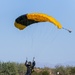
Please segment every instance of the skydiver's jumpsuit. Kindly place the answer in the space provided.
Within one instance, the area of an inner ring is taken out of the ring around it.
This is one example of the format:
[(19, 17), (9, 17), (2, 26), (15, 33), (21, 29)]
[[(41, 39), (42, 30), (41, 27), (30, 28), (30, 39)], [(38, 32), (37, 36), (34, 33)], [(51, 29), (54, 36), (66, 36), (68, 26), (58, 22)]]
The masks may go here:
[(25, 65), (27, 68), (26, 74), (24, 75), (31, 75), (32, 71), (34, 70), (35, 62), (34, 60), (31, 64), (28, 64), (27, 60), (26, 59)]

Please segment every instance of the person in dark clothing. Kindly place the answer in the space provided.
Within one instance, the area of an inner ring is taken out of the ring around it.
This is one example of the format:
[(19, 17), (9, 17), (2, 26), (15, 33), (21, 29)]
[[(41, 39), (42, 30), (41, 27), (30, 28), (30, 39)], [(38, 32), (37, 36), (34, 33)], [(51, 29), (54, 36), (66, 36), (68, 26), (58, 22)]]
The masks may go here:
[(25, 65), (27, 68), (26, 74), (24, 75), (31, 75), (31, 74), (34, 70), (35, 62), (33, 57), (33, 62), (28, 61), (30, 62), (28, 62), (26, 59)]

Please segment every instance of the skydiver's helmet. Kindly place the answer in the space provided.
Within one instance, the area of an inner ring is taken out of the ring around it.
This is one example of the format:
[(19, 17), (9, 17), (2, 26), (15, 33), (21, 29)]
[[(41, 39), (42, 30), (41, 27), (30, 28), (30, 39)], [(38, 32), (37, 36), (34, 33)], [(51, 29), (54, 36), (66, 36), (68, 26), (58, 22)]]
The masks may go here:
[(31, 62), (29, 60), (28, 65), (31, 65)]

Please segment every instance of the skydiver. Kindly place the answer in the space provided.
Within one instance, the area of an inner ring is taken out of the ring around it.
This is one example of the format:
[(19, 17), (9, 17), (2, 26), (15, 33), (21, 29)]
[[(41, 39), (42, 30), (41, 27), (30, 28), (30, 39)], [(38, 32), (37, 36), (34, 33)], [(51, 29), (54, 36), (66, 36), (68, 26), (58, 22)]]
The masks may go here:
[(29, 63), (26, 58), (25, 66), (27, 67), (27, 70), (25, 75), (31, 75), (32, 72), (34, 72), (34, 68), (35, 64), (34, 58), (33, 57), (33, 62), (29, 61)]

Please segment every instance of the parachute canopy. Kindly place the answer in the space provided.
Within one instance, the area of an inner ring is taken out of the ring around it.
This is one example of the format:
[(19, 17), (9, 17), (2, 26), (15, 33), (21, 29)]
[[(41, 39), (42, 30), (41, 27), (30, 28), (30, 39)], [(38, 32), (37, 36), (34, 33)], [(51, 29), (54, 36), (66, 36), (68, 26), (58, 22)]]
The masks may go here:
[(58, 29), (61, 29), (62, 27), (62, 25), (54, 18), (53, 17), (46, 14), (40, 13), (29, 13), (31, 14), (27, 14), (19, 16), (15, 21), (14, 26), (15, 24), (15, 27), (21, 30), (22, 30), (28, 26), (35, 23), (44, 22), (48, 22), (52, 23), (56, 26), (57, 26)]

